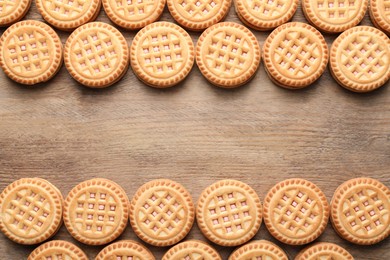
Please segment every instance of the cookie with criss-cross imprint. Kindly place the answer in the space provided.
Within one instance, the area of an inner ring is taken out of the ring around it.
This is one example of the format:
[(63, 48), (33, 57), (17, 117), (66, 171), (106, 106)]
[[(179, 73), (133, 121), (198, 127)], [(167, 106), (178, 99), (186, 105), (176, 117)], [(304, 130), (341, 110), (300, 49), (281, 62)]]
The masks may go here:
[(133, 30), (140, 29), (153, 22), (159, 19), (163, 12), (167, 0), (106, 0), (102, 0), (104, 9), (109, 19), (119, 26), (126, 29)]
[(165, 253), (162, 260), (175, 260), (179, 259), (192, 260), (198, 259), (211, 260), (222, 260), (222, 259), (218, 252), (212, 247), (206, 243), (198, 240), (187, 240), (189, 241), (182, 242), (174, 246)]
[(17, 243), (21, 244), (30, 245), (40, 243), (53, 236), (58, 230), (62, 224), (63, 202), (63, 198), (59, 190), (52, 184), (46, 180), (38, 178), (22, 178), (12, 183), (6, 187), (0, 195), (0, 212), (2, 216), (0, 219), (0, 229), (8, 238)]
[(124, 76), (127, 71), (129, 58), (129, 52), (126, 40), (119, 30), (108, 24), (101, 22), (92, 22), (79, 27), (68, 38), (65, 45), (64, 58), (66, 67), (72, 77), (77, 81), (85, 86), (93, 88), (103, 88), (111, 85), (118, 81)]
[(137, 33), (131, 45), (130, 51), (131, 53), (131, 66), (136, 76), (147, 85), (157, 88), (165, 88), (173, 86), (184, 80), (191, 71), (194, 61), (194, 46), (191, 38), (185, 30), (175, 24), (168, 22), (156, 22), (145, 27)]
[(96, 256), (95, 260), (104, 260), (121, 259), (144, 260), (155, 260), (155, 258), (149, 249), (137, 242), (132, 240), (122, 240), (117, 242), (116, 242), (109, 245), (100, 251), (98, 255)]
[(375, 26), (379, 29), (380, 29), (389, 35), (390, 35), (390, 0), (370, 0), (370, 5), (369, 12), (371, 20)]
[(63, 217), (66, 228), (73, 237), (84, 244), (93, 245), (102, 245), (112, 241), (122, 234), (127, 225), (129, 208), (128, 205), (129, 201), (125, 192), (119, 185), (112, 181), (100, 178), (95, 178), (81, 183), (74, 187), (69, 193), (65, 200)]
[(256, 240), (258, 241), (253, 241), (237, 249), (230, 255), (228, 260), (241, 260), (262, 259), (269, 259), (288, 260), (286, 253), (278, 246), (271, 242), (266, 240)]
[(342, 32), (359, 24), (364, 17), (368, 7), (368, 0), (302, 0), (302, 9), (305, 16), (310, 23), (317, 28), (322, 31), (328, 33), (338, 33)]
[(234, 0), (236, 12), (241, 21), (246, 25), (256, 30), (265, 31), (270, 30), (283, 24), (291, 20), (297, 9), (300, 0), (294, 0), (290, 1), (286, 0)]
[(337, 188), (333, 196), (331, 203), (331, 222), (336, 232), (343, 238), (353, 243), (363, 245), (369, 245), (377, 243), (387, 238), (390, 234), (390, 189), (377, 180), (369, 178), (357, 178), (346, 181)]
[(232, 88), (240, 86), (248, 82), (255, 74), (259, 66), (261, 57), (259, 45), (256, 38), (248, 28), (239, 24), (231, 22), (223, 22), (210, 27), (202, 33), (197, 43), (196, 50), (196, 62), (202, 74), (208, 81), (217, 86), (225, 88)]
[(32, 0), (4, 0), (0, 2), (0, 27), (3, 27), (8, 26), (20, 20), (25, 16), (29, 9), (31, 5)]
[(168, 9), (172, 16), (180, 25), (189, 30), (197, 31), (201, 31), (223, 20), (227, 15), (232, 2), (232, 0), (167, 0)]
[(62, 45), (59, 37), (51, 27), (44, 23), (37, 21), (29, 20), (25, 20), (12, 25), (4, 32), (0, 39), (0, 66), (8, 77), (21, 84), (32, 85), (39, 83), (48, 81), (58, 72), (62, 65), (63, 55)]
[(66, 241), (60, 240), (53, 240), (43, 244), (38, 247), (28, 256), (27, 260), (40, 260), (44, 259), (48, 260), (55, 259), (71, 259), (84, 260), (88, 260), (88, 258), (84, 252), (80, 248), (73, 244)]
[(192, 227), (195, 215), (194, 205), (190, 193), (180, 184), (171, 180), (165, 179), (159, 179), (148, 182), (139, 188), (131, 201), (130, 208), (130, 223), (136, 235), (145, 242), (155, 246), (167, 246), (175, 244), (183, 239), (188, 233)]
[(221, 180), (209, 186), (201, 193), (197, 205), (196, 214), (198, 226), (205, 237), (217, 244), (224, 246), (235, 246), (240, 245), (248, 241), (256, 234), (260, 227), (262, 220), (262, 208), (260, 200), (255, 191), (248, 185), (242, 182), (235, 180)]
[(335, 244), (326, 242), (319, 242), (302, 250), (295, 258), (295, 260), (312, 260), (323, 259), (344, 260), (354, 260), (353, 256), (346, 250), (343, 248)]
[(282, 87), (290, 89), (300, 89), (309, 86), (321, 76), (325, 70), (328, 62), (328, 48), (325, 40), (319, 31), (310, 25), (298, 22), (291, 22), (280, 26), (271, 33), (266, 40), (263, 47), (263, 59), (267, 74), (274, 83)]
[(332, 45), (330, 53), (330, 70), (334, 79), (343, 87), (354, 92), (370, 92), (384, 85), (390, 78), (390, 39), (380, 30), (370, 26), (359, 26), (350, 29), (338, 36)]
[(269, 191), (264, 200), (264, 221), (268, 230), (275, 238), (284, 243), (292, 245), (301, 245), (309, 243), (318, 238), (324, 231), (328, 222), (329, 216), (329, 204), (324, 194), (315, 184), (303, 179), (295, 178), (297, 179), (288, 179), (277, 184)]

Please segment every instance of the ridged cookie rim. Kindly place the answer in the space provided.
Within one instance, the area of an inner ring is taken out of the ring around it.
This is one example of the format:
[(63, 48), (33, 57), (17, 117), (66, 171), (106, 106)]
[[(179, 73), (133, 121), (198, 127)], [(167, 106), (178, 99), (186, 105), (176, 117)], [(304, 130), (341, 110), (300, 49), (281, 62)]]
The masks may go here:
[(248, 251), (257, 250), (266, 250), (271, 252), (276, 255), (278, 260), (288, 260), (288, 257), (284, 250), (277, 245), (267, 240), (254, 240), (238, 248), (232, 252), (228, 259), (229, 260), (240, 260), (243, 258), (239, 258)]
[(4, 17), (0, 17), (0, 27), (5, 27), (10, 25), (21, 20), (27, 13), (29, 10), (31, 6), (32, 0), (20, 0), (21, 4), (16, 10), (18, 11), (16, 12), (12, 12), (8, 15)]
[(378, 0), (370, 0), (369, 13), (371, 19), (374, 25), (378, 28), (384, 31), (389, 35), (390, 35), (390, 22), (386, 22), (386, 21), (380, 13), (380, 8), (378, 5)]
[(344, 257), (341, 259), (346, 260), (354, 260), (353, 256), (345, 249), (342, 247), (336, 244), (329, 242), (318, 242), (301, 250), (298, 254), (294, 259), (295, 260), (302, 260), (309, 259), (310, 256), (315, 253), (320, 252), (323, 250), (330, 250), (334, 251), (338, 253)]
[(141, 254), (143, 254), (143, 260), (155, 260), (155, 258), (151, 251), (146, 247), (140, 243), (133, 240), (128, 239), (126, 240), (121, 240), (113, 243), (103, 248), (98, 254), (95, 259), (96, 260), (105, 260), (107, 256), (107, 254), (114, 252), (119, 249), (128, 249), (137, 251)]
[(88, 258), (84, 251), (77, 246), (72, 243), (69, 242), (64, 240), (53, 240), (46, 242), (33, 250), (28, 257), (27, 260), (33, 260), (37, 259), (37, 256), (45, 251), (45, 250), (50, 249), (54, 246), (63, 248), (65, 250), (69, 250), (76, 255), (78, 260), (88, 260)]
[[(273, 186), (269, 191), (265, 197), (264, 202), (264, 222), (267, 228), (271, 235), (281, 242), (291, 245), (302, 245), (310, 243), (316, 239), (324, 232), (329, 220), (330, 211), (330, 207), (327, 199), (325, 195), (321, 189), (315, 184), (305, 179), (299, 178), (291, 178), (282, 181)], [(298, 185), (306, 187), (316, 193), (317, 196), (322, 205), (323, 211), (322, 219), (316, 231), (304, 238), (297, 239), (293, 239), (283, 234), (276, 229), (273, 224), (270, 218), (272, 218), (271, 213), (270, 204), (274, 195), (280, 191), (283, 187), (289, 186), (293, 187)]]
[(212, 258), (210, 259), (217, 260), (222, 260), (221, 256), (220, 255), (216, 249), (215, 249), (210, 245), (203, 241), (198, 240), (194, 239), (192, 239), (179, 243), (172, 247), (163, 255), (162, 260), (174, 260), (176, 259), (172, 258), (175, 254), (183, 250), (187, 250), (190, 248), (194, 247), (194, 244), (198, 244), (202, 246), (202, 250), (207, 252)]

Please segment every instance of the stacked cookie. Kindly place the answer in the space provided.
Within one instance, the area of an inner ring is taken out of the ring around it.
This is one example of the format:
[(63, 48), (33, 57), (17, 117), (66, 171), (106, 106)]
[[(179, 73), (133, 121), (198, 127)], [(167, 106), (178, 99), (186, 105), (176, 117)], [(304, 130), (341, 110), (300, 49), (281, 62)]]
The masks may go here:
[[(70, 234), (79, 242), (89, 245), (104, 245), (112, 242), (122, 234), (129, 221), (134, 232), (141, 240), (150, 245), (163, 247), (175, 245), (166, 252), (163, 259), (180, 259), (195, 256), (205, 259), (221, 259), (218, 252), (210, 245), (202, 241), (194, 240), (181, 241), (188, 235), (196, 218), (199, 229), (207, 239), (215, 244), (226, 247), (239, 246), (231, 255), (229, 259), (245, 259), (249, 257), (271, 257), (279, 259), (287, 259), (285, 252), (278, 246), (268, 241), (262, 240), (250, 241), (258, 232), (263, 220), (270, 234), (282, 243), (292, 245), (304, 245), (314, 241), (323, 233), (330, 217), (334, 230), (343, 238), (358, 245), (371, 245), (386, 239), (390, 234), (390, 190), (376, 179), (360, 178), (350, 180), (337, 187), (329, 206), (328, 200), (318, 186), (304, 179), (289, 179), (278, 183), (270, 189), (262, 203), (255, 190), (245, 183), (235, 180), (221, 180), (204, 189), (200, 195), (196, 207), (189, 192), (179, 183), (166, 179), (153, 180), (140, 187), (130, 202), (123, 188), (111, 180), (98, 178), (85, 181), (74, 187), (64, 200), (58, 189), (46, 180), (35, 178), (24, 178), (11, 183), (0, 195), (0, 209), (3, 216), (0, 220), (0, 230), (10, 239), (17, 243), (28, 245), (41, 243), (55, 235), (63, 221)], [(110, 257), (154, 259), (153, 255), (143, 244), (130, 240), (122, 240), (108, 245), (97, 255), (96, 259), (109, 259)], [(54, 240), (43, 244), (32, 252), (28, 259), (38, 259), (61, 255), (65, 258), (88, 259), (81, 249), (66, 241)], [(322, 242), (310, 246), (298, 254), (295, 259), (315, 259), (318, 255), (345, 259), (354, 259), (346, 250), (334, 244)]]

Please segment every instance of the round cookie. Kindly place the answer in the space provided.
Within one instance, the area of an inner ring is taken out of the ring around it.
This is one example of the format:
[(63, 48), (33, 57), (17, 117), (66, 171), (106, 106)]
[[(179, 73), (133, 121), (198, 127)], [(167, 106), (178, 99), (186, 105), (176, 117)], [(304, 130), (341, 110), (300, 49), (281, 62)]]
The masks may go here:
[(30, 20), (26, 20), (14, 24), (7, 29), (0, 38), (0, 66), (8, 77), (19, 83), (27, 85), (33, 85), (38, 83), (45, 82), (52, 78), (59, 70), (62, 64), (63, 54), (62, 45), (59, 37), (51, 27), (42, 22)]
[(343, 238), (353, 243), (361, 245), (369, 245), (377, 243), (387, 238), (390, 234), (390, 190), (380, 182), (374, 179), (368, 178), (357, 178), (346, 181), (337, 188), (333, 196), (331, 203), (331, 222), (336, 232)]
[(302, 9), (305, 16), (308, 21), (314, 26), (318, 29), (324, 32), (329, 33), (338, 33), (342, 32), (359, 24), (364, 17), (367, 10), (368, 4), (368, 0), (340, 0), (336, 1), (332, 0), (327, 1), (323, 0), (302, 0)]
[(390, 78), (390, 39), (381, 31), (373, 27), (367, 26), (359, 26), (350, 29), (339, 35), (333, 43), (330, 52), (330, 70), (334, 79), (343, 87), (354, 92), (370, 92), (384, 85)]
[(122, 240), (117, 242), (116, 242), (109, 245), (100, 251), (98, 255), (96, 256), (95, 260), (105, 260), (118, 259), (151, 260), (155, 260), (155, 258), (151, 252), (151, 251), (141, 244), (135, 241), (129, 240)]
[(194, 205), (190, 193), (180, 184), (171, 180), (165, 179), (159, 179), (148, 182), (139, 188), (131, 201), (130, 208), (130, 223), (135, 233), (139, 238), (148, 243), (155, 246), (169, 246), (175, 244), (183, 239), (188, 233), (192, 227), (195, 215), (194, 210)]
[(3, 27), (8, 26), (20, 20), (25, 16), (29, 9), (31, 5), (32, 0), (4, 0), (0, 2), (0, 27)]
[(191, 71), (194, 61), (194, 46), (191, 38), (187, 32), (180, 27), (170, 22), (156, 22), (145, 27), (138, 32), (133, 40), (130, 50), (131, 56), (131, 66), (136, 76), (147, 85), (157, 88), (165, 88), (173, 86), (184, 80)]
[(371, 20), (375, 26), (379, 29), (380, 29), (389, 35), (390, 35), (390, 1), (386, 0), (370, 0), (370, 5), (369, 12)]
[(35, 0), (36, 6), (39, 12), (46, 21), (54, 27), (58, 29), (67, 31), (71, 31), (86, 23), (90, 22), (95, 20), (100, 11), (101, 5), (101, 0), (86, 0), (82, 1), (72, 0)]
[(237, 249), (230, 255), (228, 260), (241, 260), (262, 259), (269, 259), (288, 260), (286, 253), (278, 246), (271, 242), (264, 240), (256, 240), (258, 241), (253, 241)]
[(214, 248), (207, 244), (201, 241), (197, 240), (187, 240), (189, 241), (182, 242), (174, 246), (165, 253), (162, 260), (171, 260), (184, 259), (188, 260), (193, 259), (216, 260), (222, 260), (222, 259), (218, 252)]
[(215, 85), (224, 88), (232, 88), (240, 86), (248, 82), (255, 74), (260, 64), (260, 48), (256, 38), (252, 32), (246, 27), (236, 23), (230, 22), (223, 22), (212, 26), (203, 32), (197, 43), (196, 50), (196, 61), (199, 68), (204, 77), (210, 82)]
[(322, 75), (326, 68), (328, 61), (328, 48), (325, 40), (319, 31), (310, 25), (298, 22), (291, 22), (280, 26), (273, 31), (267, 38), (263, 47), (263, 59), (266, 71), (269, 76), (274, 83), (282, 87), (290, 89), (300, 89), (308, 86), (314, 82)]
[(290, 1), (286, 0), (254, 0), (256, 1), (248, 0), (234, 0), (235, 8), (237, 15), (244, 24), (256, 30), (264, 31), (273, 29), (291, 20), (297, 9), (300, 0), (294, 0)]
[(159, 19), (163, 12), (167, 0), (157, 0), (153, 1), (147, 0), (127, 0), (123, 1), (113, 0), (102, 0), (104, 9), (109, 19), (120, 27), (131, 30), (135, 30), (140, 29), (153, 22)]
[(22, 178), (12, 183), (6, 187), (0, 195), (0, 211), (2, 215), (0, 219), (0, 229), (8, 238), (17, 243), (21, 244), (30, 245), (40, 243), (53, 236), (58, 230), (62, 224), (63, 202), (63, 197), (57, 188), (48, 181), (38, 178)]
[(126, 194), (122, 188), (116, 183), (106, 179), (96, 178), (81, 183), (74, 187), (69, 193), (65, 200), (63, 217), (66, 228), (73, 237), (84, 244), (93, 245), (101, 245), (106, 244), (112, 241), (122, 234), (127, 225), (128, 217), (128, 199)]
[(295, 260), (312, 260), (323, 259), (346, 260), (352, 260), (354, 259), (352, 255), (347, 251), (343, 248), (335, 244), (326, 242), (320, 242), (303, 249), (295, 258)]
[(277, 239), (285, 244), (296, 245), (301, 245), (309, 243), (313, 241), (321, 235), (325, 229), (329, 218), (329, 205), (323, 192), (314, 184), (306, 180), (297, 178), (295, 179), (288, 179), (278, 183), (267, 193), (264, 202), (264, 221), (269, 232)]
[(189, 30), (196, 31), (201, 31), (223, 20), (227, 15), (232, 2), (232, 0), (195, 0), (197, 1), (189, 0), (167, 0), (168, 9), (172, 16), (180, 25)]
[(53, 240), (43, 244), (38, 247), (28, 256), (27, 260), (55, 259), (71, 259), (84, 260), (88, 260), (88, 258), (84, 252), (78, 247), (73, 244), (66, 241), (60, 240)]
[(196, 211), (197, 223), (203, 235), (214, 243), (223, 246), (235, 246), (240, 245), (250, 240), (258, 231), (260, 227), (262, 219), (262, 208), (260, 200), (255, 191), (248, 185), (242, 182), (234, 180), (221, 180), (207, 187), (201, 194), (198, 201)]
[(64, 58), (66, 67), (72, 77), (77, 81), (85, 86), (93, 88), (103, 88), (112, 85), (123, 77), (127, 71), (129, 58), (129, 52), (126, 40), (122, 34), (114, 27), (106, 23), (100, 22), (92, 22), (79, 27), (68, 38), (65, 45)]

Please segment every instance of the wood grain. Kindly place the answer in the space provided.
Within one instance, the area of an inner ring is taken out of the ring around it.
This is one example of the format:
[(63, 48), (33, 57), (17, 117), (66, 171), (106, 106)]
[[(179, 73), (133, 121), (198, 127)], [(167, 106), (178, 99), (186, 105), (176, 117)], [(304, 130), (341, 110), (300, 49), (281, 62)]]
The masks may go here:
[[(167, 90), (152, 89), (139, 82), (130, 69), (123, 79), (112, 87), (100, 90), (90, 90), (76, 83), (63, 67), (57, 76), (46, 84), (35, 87), (26, 87), (16, 84), (0, 73), (0, 191), (17, 178), (38, 176), (47, 179), (57, 186), (65, 196), (71, 188), (81, 181), (95, 177), (109, 178), (121, 184), (131, 199), (139, 185), (156, 178), (170, 178), (185, 185), (196, 200), (203, 189), (215, 181), (226, 178), (234, 178), (246, 182), (254, 188), (262, 199), (275, 183), (290, 177), (302, 177), (314, 182), (323, 190), (329, 200), (337, 186), (348, 179), (360, 176), (375, 177), (390, 187), (390, 93), (389, 84), (370, 94), (355, 94), (341, 88), (331, 77), (328, 70), (312, 87), (298, 91), (291, 91), (280, 88), (270, 82), (262, 64), (254, 79), (244, 87), (232, 90), (220, 89), (208, 84), (195, 65), (187, 80), (178, 86)], [(324, 234), (317, 240), (334, 242), (346, 248), (358, 259), (390, 259), (390, 244), (388, 239), (374, 246), (364, 247), (351, 244), (339, 238), (329, 224)], [(0, 259), (24, 259), (36, 247), (16, 245), (1, 234)], [(103, 248), (82, 245), (71, 238), (64, 226), (54, 238), (72, 241), (85, 250), (92, 259)], [(287, 253), (291, 259), (303, 248), (288, 246), (278, 243)], [(255, 238), (275, 241), (263, 225)], [(26, 18), (41, 20), (34, 3)], [(205, 240), (195, 225), (188, 237)], [(159, 260), (168, 248), (150, 248)], [(137, 239), (129, 226), (120, 238)], [(261, 46), (269, 32), (255, 32)], [(232, 6), (226, 20), (239, 22)], [(233, 249), (217, 247), (225, 260)], [(292, 20), (305, 21), (300, 8)], [(123, 31), (129, 44), (136, 33)], [(161, 20), (173, 21), (166, 9)], [(97, 20), (109, 22), (102, 10)], [(69, 34), (59, 31), (63, 44)], [(362, 24), (372, 24), (366, 14)], [(326, 36), (329, 46), (336, 36)], [(191, 33), (195, 43), (200, 33)]]

